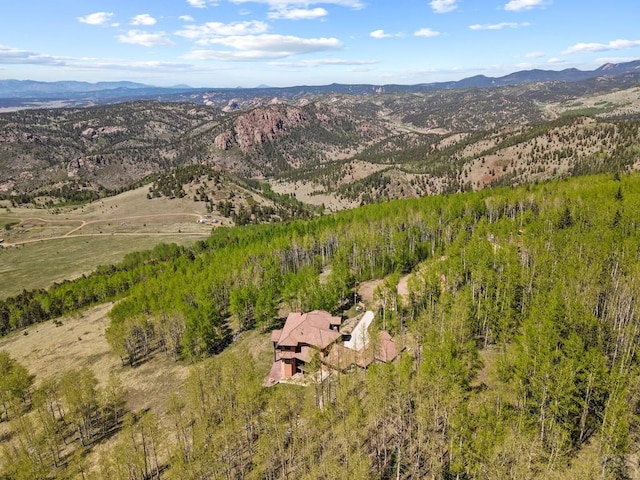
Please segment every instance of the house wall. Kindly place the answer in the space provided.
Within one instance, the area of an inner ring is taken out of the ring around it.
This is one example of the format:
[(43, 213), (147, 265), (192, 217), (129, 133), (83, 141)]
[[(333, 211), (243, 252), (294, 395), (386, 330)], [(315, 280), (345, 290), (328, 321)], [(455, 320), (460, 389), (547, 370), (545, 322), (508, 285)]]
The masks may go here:
[(296, 363), (295, 358), (291, 360), (283, 361), (283, 376), (285, 377), (289, 377), (293, 376), (296, 372)]

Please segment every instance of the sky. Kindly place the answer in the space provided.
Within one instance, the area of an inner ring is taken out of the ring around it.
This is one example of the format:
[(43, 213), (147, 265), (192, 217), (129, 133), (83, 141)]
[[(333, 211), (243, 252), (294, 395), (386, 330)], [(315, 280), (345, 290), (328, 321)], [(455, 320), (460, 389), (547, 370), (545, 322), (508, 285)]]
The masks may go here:
[(0, 17), (0, 79), (106, 81), (128, 80), (161, 86), (185, 84), (195, 87), (234, 87), (320, 85), (333, 83), (410, 84), (455, 80), (475, 75), (500, 76), (519, 70), (538, 68), (556, 70), (573, 67), (589, 71), (605, 63), (640, 59), (640, 0), (186, 0), (3, 0)]

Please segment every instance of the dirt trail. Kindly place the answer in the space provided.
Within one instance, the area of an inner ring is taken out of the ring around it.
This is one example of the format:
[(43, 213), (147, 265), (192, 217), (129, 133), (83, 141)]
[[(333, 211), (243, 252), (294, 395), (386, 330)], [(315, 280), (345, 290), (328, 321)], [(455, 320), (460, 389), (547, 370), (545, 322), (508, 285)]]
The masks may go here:
[(374, 292), (377, 286), (381, 284), (383, 280), (377, 279), (363, 282), (359, 284), (357, 290), (358, 294), (363, 301), (367, 304), (370, 304), (373, 308), (374, 304)]
[(69, 238), (92, 237), (111, 236), (173, 236), (171, 237), (180, 236), (209, 236), (209, 232), (182, 232), (178, 233), (174, 232), (138, 232), (140, 233), (132, 232), (116, 232), (112, 233), (103, 233), (87, 234), (67, 235), (43, 238), (31, 239), (18, 242), (0, 244), (6, 248), (26, 244)]
[(88, 225), (93, 224), (109, 222), (116, 222), (126, 220), (138, 219), (143, 218), (155, 218), (183, 216), (195, 217), (199, 220), (203, 219), (202, 215), (197, 214), (181, 213), (175, 214), (156, 214), (144, 215), (132, 216), (118, 217), (101, 220), (80, 221), (83, 223), (80, 226), (76, 227), (70, 231), (65, 234), (64, 237), (70, 236), (75, 232)]
[[(65, 219), (64, 222), (82, 222), (79, 226), (73, 228), (63, 235), (41, 238), (30, 239), (14, 242), (5, 242), (0, 245), (6, 248), (21, 245), (45, 241), (67, 238), (105, 236), (164, 236), (168, 235), (205, 236), (209, 235), (209, 232), (181, 232), (177, 233), (173, 232), (113, 232), (109, 233), (79, 234), (74, 233), (91, 224), (107, 223), (145, 218), (180, 217), (194, 217), (199, 220), (203, 218), (200, 214), (182, 213), (168, 214), (156, 214), (133, 216), (129, 216), (86, 221), (73, 219)], [(21, 219), (20, 226), (30, 221), (38, 221), (46, 223), (57, 223), (60, 221), (43, 219), (38, 217), (30, 217)]]
[[(358, 294), (363, 301), (373, 307), (377, 307), (377, 302), (374, 295), (375, 289), (384, 281), (381, 279), (374, 279), (376, 280), (371, 280), (360, 283), (357, 289)], [(411, 273), (402, 277), (399, 281), (397, 288), (397, 292), (400, 297), (406, 297), (408, 294), (408, 281), (411, 275)]]
[(63, 236), (67, 237), (71, 235), (71, 234), (87, 225), (90, 222), (84, 221), (82, 221), (81, 225), (75, 228), (68, 232)]
[(408, 295), (409, 291), (408, 286), (408, 281), (411, 275), (412, 274), (407, 274), (409, 275), (406, 275), (401, 278), (397, 287), (397, 292), (400, 296), (404, 297)]

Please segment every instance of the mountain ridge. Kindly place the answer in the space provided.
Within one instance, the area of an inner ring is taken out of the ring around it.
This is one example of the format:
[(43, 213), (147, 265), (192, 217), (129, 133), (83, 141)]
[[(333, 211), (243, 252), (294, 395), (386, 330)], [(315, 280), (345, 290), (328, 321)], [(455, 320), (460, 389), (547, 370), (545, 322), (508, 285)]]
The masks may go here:
[[(104, 105), (78, 105), (74, 108), (42, 108), (0, 113), (0, 197), (22, 202), (67, 187), (80, 197), (124, 189), (148, 176), (191, 164), (205, 164), (246, 177), (267, 180), (282, 193), (294, 193), (309, 203), (329, 205), (330, 209), (373, 201), (481, 188), (496, 184), (519, 184), (557, 176), (640, 169), (637, 147), (640, 138), (634, 129), (640, 123), (640, 61), (623, 65), (611, 64), (600, 66), (600, 76), (575, 82), (559, 81), (481, 88), (435, 89), (424, 86), (382, 88), (364, 85), (250, 89), (188, 90), (135, 101), (136, 90), (115, 86), (119, 96)], [(566, 69), (564, 76), (583, 75), (574, 69)], [(489, 77), (475, 77), (469, 83), (487, 82)], [(89, 91), (84, 98), (88, 102), (97, 96)]]
[(97, 82), (66, 81), (46, 82), (31, 80), (0, 79), (0, 99), (81, 99), (91, 94), (93, 101), (110, 103), (119, 97), (129, 100), (150, 97), (161, 97), (167, 95), (212, 92), (251, 92), (256, 95), (265, 94), (280, 94), (286, 96), (292, 96), (303, 92), (364, 94), (386, 92), (406, 92), (445, 89), (470, 88), (485, 88), (543, 82), (574, 82), (606, 76), (614, 76), (632, 73), (640, 73), (640, 60), (619, 63), (606, 63), (593, 70), (581, 70), (574, 68), (559, 70), (532, 69), (516, 71), (500, 77), (491, 77), (483, 75), (476, 75), (459, 80), (451, 81), (409, 84), (347, 84), (335, 83), (324, 85), (299, 85), (284, 87), (274, 87), (263, 85), (248, 88), (192, 87), (185, 85), (162, 87), (129, 81)]
[(96, 82), (86, 82), (73, 80), (61, 81), (47, 82), (32, 80), (24, 80), (9, 79), (5, 80), (0, 80), (0, 95), (22, 95), (26, 93), (32, 94), (47, 93), (94, 92), (92, 91), (111, 90), (122, 88), (132, 89), (141, 88), (147, 88), (150, 86), (144, 84), (130, 81)]

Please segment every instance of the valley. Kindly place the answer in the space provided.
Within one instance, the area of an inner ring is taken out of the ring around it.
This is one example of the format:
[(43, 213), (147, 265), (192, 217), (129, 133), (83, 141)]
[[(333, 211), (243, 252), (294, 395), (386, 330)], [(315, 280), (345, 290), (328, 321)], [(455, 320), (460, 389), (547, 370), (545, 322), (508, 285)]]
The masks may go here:
[[(307, 478), (431, 478), (638, 479), (639, 434), (640, 250), (640, 94), (637, 71), (567, 81), (505, 82), (502, 86), (404, 90), (359, 88), (339, 91), (317, 88), (275, 98), (273, 90), (196, 93), (189, 103), (178, 92), (174, 102), (139, 100), (80, 108), (16, 110), (0, 116), (0, 479)], [(375, 314), (371, 332), (389, 332), (401, 352), (393, 362), (336, 368), (310, 343), (295, 351), (308, 386), (285, 384), (262, 387), (275, 355), (272, 333), (282, 330), (288, 313), (324, 310), (346, 322), (369, 310)]]
[[(408, 479), (446, 470), (539, 478), (591, 478), (607, 462), (605, 478), (616, 478), (620, 469), (636, 479), (633, 432), (637, 431), (635, 379), (636, 312), (639, 187), (639, 172), (562, 179), (523, 186), (383, 202), (304, 220), (218, 228), (191, 248), (164, 247), (125, 256), (124, 261), (45, 291), (9, 298), (0, 305), (0, 324), (6, 329), (0, 347), (9, 357), (9, 375), (19, 375), (19, 365), (36, 375), (29, 384), (34, 400), (16, 397), (0, 382), (0, 391), (10, 400), (0, 423), (0, 439), (6, 445), (0, 465), (10, 478), (17, 472), (48, 476), (125, 478), (130, 470), (190, 478), (203, 471), (240, 478), (244, 471), (266, 471), (275, 476), (318, 469), (331, 478), (346, 468), (352, 478), (365, 478), (400, 464)], [(326, 369), (326, 381), (303, 388), (293, 385), (261, 386), (273, 357), (269, 331), (280, 327), (287, 312), (326, 309), (351, 319), (361, 304), (376, 312), (376, 324), (391, 331), (403, 352), (397, 361), (344, 372)], [(70, 377), (90, 395), (81, 404), (69, 392)], [(416, 454), (395, 461), (390, 454), (399, 448)], [(29, 436), (20, 425), (38, 425), (37, 436)], [(546, 391), (552, 391), (558, 403), (548, 403)], [(229, 459), (211, 452), (229, 451)], [(274, 440), (285, 448), (274, 451)]]
[(295, 98), (259, 97), (246, 104), (236, 102), (232, 108), (190, 103), (133, 102), (80, 109), (25, 110), (0, 115), (0, 196), (26, 203), (39, 196), (50, 206), (61, 200), (89, 200), (106, 197), (168, 170), (199, 164), (245, 178), (268, 182), (281, 194), (291, 194), (332, 211), (385, 199), (404, 198), (482, 188), (494, 185), (517, 185), (561, 176), (636, 168), (635, 132), (640, 102), (639, 88), (633, 85), (633, 75), (557, 84), (538, 83), (481, 89), (443, 90), (412, 93), (338, 94), (306, 93)]

